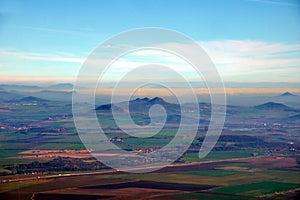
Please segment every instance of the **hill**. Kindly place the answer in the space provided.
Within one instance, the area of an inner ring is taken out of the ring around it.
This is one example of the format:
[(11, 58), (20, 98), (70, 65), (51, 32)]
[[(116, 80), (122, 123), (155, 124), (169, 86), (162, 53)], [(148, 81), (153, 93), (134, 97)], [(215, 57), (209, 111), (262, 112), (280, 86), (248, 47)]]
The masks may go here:
[(294, 94), (293, 94), (289, 92), (286, 92), (278, 96), (281, 97), (290, 97), (299, 96)]
[(12, 99), (22, 97), (20, 96), (23, 96), (18, 93), (14, 92), (10, 92), (3, 90), (1, 90), (0, 93), (0, 101), (7, 101)]
[(128, 105), (129, 102), (129, 109), (130, 112), (139, 113), (144, 113), (149, 111), (150, 107), (156, 104), (162, 105), (166, 110), (173, 111), (180, 109), (180, 107), (178, 104), (174, 104), (166, 102), (165, 100), (159, 97), (155, 97), (151, 99), (147, 97), (144, 98), (137, 98), (128, 102), (122, 102), (114, 105), (111, 104), (101, 105), (96, 108), (97, 111), (110, 111), (112, 107), (113, 106), (117, 107), (124, 110), (128, 109), (128, 108), (125, 107)]
[(73, 88), (73, 84), (69, 83), (59, 83), (61, 84), (57, 84), (49, 86), (48, 89), (63, 90), (72, 90)]
[(72, 97), (73, 91), (65, 92), (66, 91), (49, 90), (42, 90), (42, 91), (31, 93), (31, 97), (32, 96), (43, 99), (58, 101), (72, 101)]
[(263, 104), (255, 106), (254, 107), (255, 109), (268, 110), (293, 110), (293, 109), (283, 104), (279, 103), (272, 102), (268, 102)]
[(28, 102), (47, 102), (48, 100), (32, 96), (26, 96), (28, 97), (24, 97), (20, 99), (19, 100), (19, 101)]
[(126, 112), (119, 107), (112, 104), (107, 104), (99, 106), (94, 110), (102, 112), (110, 112), (112, 111), (112, 107), (116, 110), (120, 112), (122, 112), (120, 111)]
[(295, 115), (291, 116), (288, 118), (291, 120), (300, 120), (300, 114)]
[[(143, 98), (137, 98), (128, 102), (123, 102), (115, 104), (107, 104), (98, 106), (96, 109), (97, 112), (110, 113), (111, 113), (113, 107), (114, 108), (115, 108), (117, 112), (122, 112), (120, 113), (129, 112), (135, 115), (135, 114), (145, 116), (145, 121), (139, 123), (142, 123), (146, 121), (148, 122), (149, 120), (149, 111), (152, 106), (157, 104), (163, 106), (166, 111), (167, 115), (167, 123), (179, 123), (180, 121), (180, 105), (166, 102), (165, 100), (159, 97), (155, 97), (151, 99), (147, 97)], [(156, 113), (159, 114), (155, 117), (159, 117), (160, 113)], [(129, 105), (129, 110), (128, 108)]]
[(163, 106), (166, 110), (168, 114), (180, 114), (180, 107), (178, 104), (174, 104), (166, 102), (165, 100), (159, 97), (155, 97), (151, 99), (147, 98), (141, 98), (143, 99), (138, 98), (129, 102), (129, 108), (130, 112), (143, 113), (148, 113), (150, 107), (156, 104)]
[(48, 100), (32, 96), (28, 96), (24, 97), (20, 97), (11, 99), (5, 102), (14, 103), (44, 103), (48, 102)]

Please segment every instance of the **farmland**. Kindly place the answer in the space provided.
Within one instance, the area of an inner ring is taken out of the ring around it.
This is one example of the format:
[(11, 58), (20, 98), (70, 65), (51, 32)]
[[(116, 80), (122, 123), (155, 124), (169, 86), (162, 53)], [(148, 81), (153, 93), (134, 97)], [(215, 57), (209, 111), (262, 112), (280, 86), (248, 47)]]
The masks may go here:
[[(294, 191), (294, 195), (297, 195), (296, 188), (299, 188), (299, 172), (279, 169), (274, 170), (272, 163), (278, 161), (274, 158), (265, 164), (263, 169), (251, 166), (253, 162), (260, 162), (259, 158), (241, 159), (243, 162), (243, 166), (234, 170), (219, 169), (225, 167), (239, 165), (241, 162), (235, 161), (227, 161), (188, 165), (179, 165), (165, 168), (157, 172), (146, 174), (129, 174), (117, 172), (113, 173), (88, 175), (72, 176), (59, 176), (55, 178), (43, 179), (43, 176), (32, 180), (8, 183), (1, 188), (1, 193), (4, 198), (14, 198), (18, 196), (24, 198), (29, 198), (34, 193), (34, 199), (43, 199), (52, 198), (55, 196), (70, 198), (77, 194), (74, 198), (79, 198), (84, 196), (88, 199), (105, 198), (114, 198), (134, 199), (143, 195), (147, 199), (157, 199), (161, 198), (172, 199), (190, 199), (204, 197), (215, 199), (252, 199), (255, 197), (267, 198), (274, 193), (284, 195), (284, 191)], [(292, 161), (282, 159), (281, 162), (290, 162)], [(245, 170), (244, 166), (248, 166)]]
[[(125, 173), (111, 169), (94, 158), (82, 143), (78, 135), (73, 121), (70, 103), (62, 101), (54, 101), (31, 98), (22, 99), (0, 103), (1, 117), (0, 171), (1, 175), (0, 195), (1, 199), (33, 199), (37, 200), (58, 199), (141, 199), (202, 199), (294, 199), (299, 193), (300, 184), (299, 163), (299, 118), (289, 118), (296, 116), (300, 111), (275, 104), (262, 105), (258, 108), (254, 107), (228, 107), (228, 112), (223, 132), (213, 150), (204, 159), (199, 159), (198, 153), (205, 136), (210, 115), (210, 106), (206, 104), (199, 104), (203, 113), (196, 136), (189, 148), (174, 164), (150, 173), (136, 174)], [(178, 125), (177, 106), (158, 100), (172, 110), (166, 126), (152, 138), (139, 138), (128, 135), (118, 128), (112, 117), (108, 106), (95, 108), (99, 122), (102, 126), (108, 141), (129, 152), (141, 152), (146, 153), (154, 151), (162, 147), (171, 141), (176, 133)], [(149, 116), (142, 112), (144, 107), (139, 100), (139, 106), (133, 106), (132, 118), (138, 124), (149, 124)], [(111, 157), (115, 156), (114, 152), (98, 153), (98, 155)], [(143, 135), (143, 131), (132, 130)]]

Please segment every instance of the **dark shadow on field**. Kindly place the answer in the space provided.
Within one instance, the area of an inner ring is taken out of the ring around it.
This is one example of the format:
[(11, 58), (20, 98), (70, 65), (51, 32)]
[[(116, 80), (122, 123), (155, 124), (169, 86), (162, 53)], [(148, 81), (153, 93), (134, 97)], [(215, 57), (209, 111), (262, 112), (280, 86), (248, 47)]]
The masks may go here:
[(40, 194), (36, 194), (36, 197), (35, 195), (34, 200), (70, 200), (92, 200), (105, 199), (113, 197), (114, 196), (108, 196), (90, 195), (82, 195), (64, 194), (46, 194), (38, 193)]
[(134, 187), (135, 188), (146, 188), (157, 189), (174, 190), (193, 191), (204, 190), (209, 189), (214, 187), (215, 186), (207, 185), (202, 185), (188, 184), (170, 183), (164, 182), (144, 181), (137, 181), (135, 182), (130, 182), (115, 184), (101, 185), (97, 186), (83, 187), (79, 187), (82, 189), (117, 189)]

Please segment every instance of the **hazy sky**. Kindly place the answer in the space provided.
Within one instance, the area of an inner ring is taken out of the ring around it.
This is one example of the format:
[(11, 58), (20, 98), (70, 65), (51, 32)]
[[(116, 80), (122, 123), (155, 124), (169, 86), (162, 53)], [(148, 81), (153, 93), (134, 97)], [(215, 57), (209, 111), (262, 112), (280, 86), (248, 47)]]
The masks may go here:
[[(60, 82), (73, 81), (83, 61), (101, 42), (114, 35), (130, 29), (146, 27), (160, 27), (176, 30), (188, 36), (199, 43), (213, 60), (225, 82), (300, 82), (300, 1), (278, 0), (205, 0), (184, 1), (168, 0), (121, 0), (79, 1), (69, 0), (64, 1), (30, 0), (23, 1), (5, 0), (0, 0), (0, 76), (1, 82), (40, 81), (49, 81)], [(130, 63), (135, 60), (124, 60)]]

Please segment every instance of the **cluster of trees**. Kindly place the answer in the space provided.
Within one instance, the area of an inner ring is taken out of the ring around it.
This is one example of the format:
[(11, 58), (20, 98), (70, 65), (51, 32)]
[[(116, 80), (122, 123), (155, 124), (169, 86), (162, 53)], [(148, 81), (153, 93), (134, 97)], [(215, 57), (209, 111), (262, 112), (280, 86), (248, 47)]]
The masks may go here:
[(100, 162), (95, 160), (89, 159), (90, 160), (84, 159), (64, 157), (59, 157), (47, 162), (40, 162), (36, 161), (28, 164), (19, 164), (16, 166), (11, 166), (7, 168), (14, 173), (20, 174), (23, 173), (44, 172), (50, 172), (69, 171), (75, 171), (96, 170), (108, 168)]
[[(290, 147), (289, 147), (288, 143), (280, 142), (265, 141), (264, 138), (254, 137), (256, 136), (240, 135), (221, 135), (218, 140), (218, 143), (214, 148), (215, 151), (233, 150), (250, 149), (258, 149), (271, 150), (278, 151), (283, 150), (287, 151)], [(204, 136), (202, 137), (197, 138), (197, 143), (193, 143), (190, 149), (195, 150), (200, 148), (204, 139)], [(293, 147), (294, 148), (298, 149), (299, 147), (294, 144)]]

